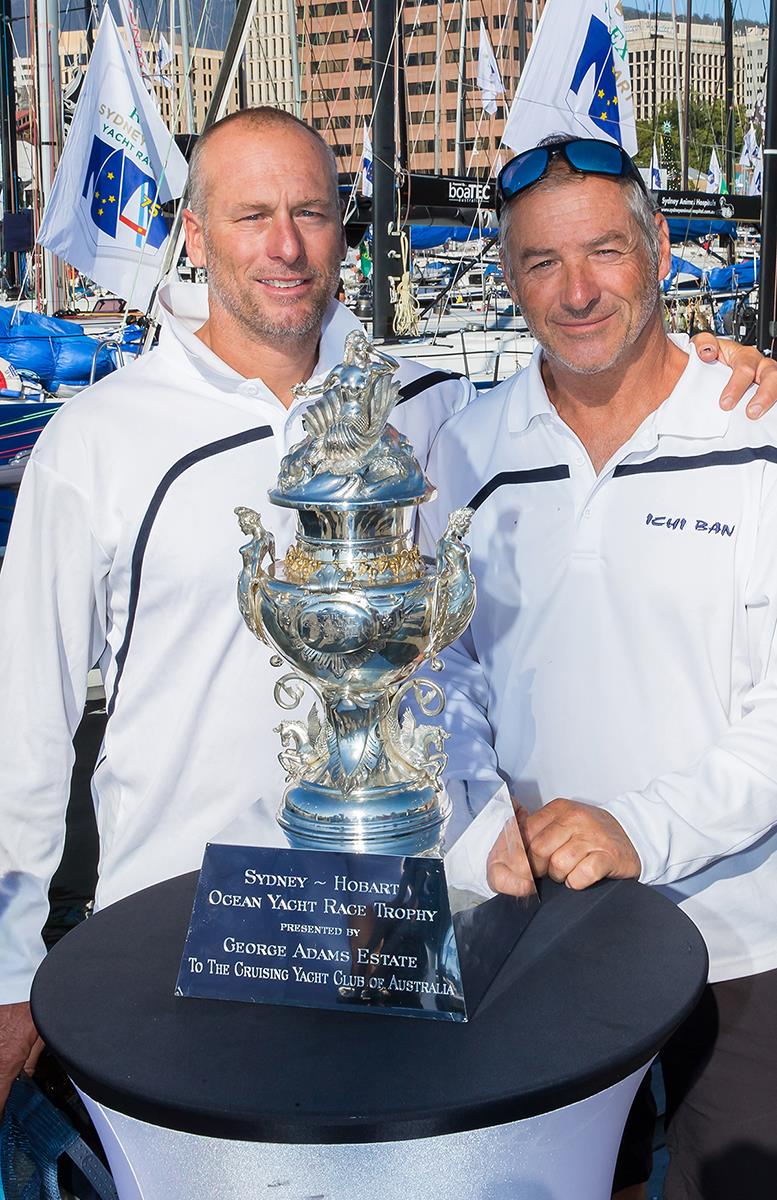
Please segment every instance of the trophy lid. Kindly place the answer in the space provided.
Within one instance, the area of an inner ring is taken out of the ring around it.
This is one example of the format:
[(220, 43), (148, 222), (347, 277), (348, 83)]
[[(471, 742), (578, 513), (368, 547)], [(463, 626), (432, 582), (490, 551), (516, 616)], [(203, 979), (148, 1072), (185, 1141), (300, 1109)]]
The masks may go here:
[(428, 483), (408, 440), (386, 421), (398, 397), (399, 385), (394, 377), (397, 361), (377, 351), (365, 335), (356, 330), (346, 336), (343, 362), (334, 368), (322, 381), (294, 388), (295, 397), (311, 400), (302, 419), (307, 436), (284, 457), (276, 486), (268, 495), (272, 503), (282, 506), (303, 509), (397, 508), (419, 504), (435, 496), (434, 488)]

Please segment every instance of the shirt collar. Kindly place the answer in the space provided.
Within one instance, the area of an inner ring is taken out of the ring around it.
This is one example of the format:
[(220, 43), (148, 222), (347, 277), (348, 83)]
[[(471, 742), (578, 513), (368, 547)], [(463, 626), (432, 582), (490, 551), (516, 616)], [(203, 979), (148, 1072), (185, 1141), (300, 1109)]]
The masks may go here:
[[(208, 317), (208, 289), (206, 284), (184, 283), (170, 276), (158, 293), (162, 313), (162, 330), (159, 343), (166, 345), (177, 344), (184, 352), (191, 365), (210, 382), (222, 390), (232, 392), (247, 379), (226, 363), (196, 335)], [(319, 355), (310, 382), (324, 375), (341, 361), (345, 336), (353, 330), (363, 331), (363, 327), (356, 317), (343, 305), (333, 298), (324, 315), (319, 345)], [(253, 380), (261, 385), (272, 396), (261, 379)]]
[(720, 408), (719, 399), (732, 370), (720, 362), (706, 363), (699, 359), (693, 344), (689, 342), (687, 346), (682, 347), (688, 355), (688, 361), (683, 372), (673, 390), (655, 413), (655, 430), (658, 437), (666, 436), (692, 438), (714, 438), (726, 435), (732, 414)]
[(528, 365), (513, 378), (509, 402), (508, 425), (510, 432), (518, 434), (524, 432), (534, 418), (543, 414), (555, 415), (555, 409), (548, 398), (541, 372), (542, 348), (538, 345), (535, 349)]
[[(688, 355), (688, 362), (674, 389), (654, 414), (654, 431), (659, 436), (672, 436), (694, 438), (711, 438), (723, 436), (728, 429), (731, 413), (721, 409), (718, 400), (731, 373), (729, 368), (718, 362), (710, 364), (700, 360), (692, 343), (688, 342), (680, 346)], [(541, 374), (542, 348), (537, 346), (527, 367), (514, 378), (510, 396), (508, 424), (511, 433), (522, 433), (535, 417), (544, 414), (557, 416), (555, 408), (549, 400)]]

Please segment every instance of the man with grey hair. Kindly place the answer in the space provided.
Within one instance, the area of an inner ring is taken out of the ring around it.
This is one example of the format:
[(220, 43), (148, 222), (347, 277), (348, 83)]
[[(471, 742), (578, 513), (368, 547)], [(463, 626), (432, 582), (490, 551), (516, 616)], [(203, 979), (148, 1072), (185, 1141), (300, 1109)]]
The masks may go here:
[[(777, 421), (771, 414), (755, 427), (740, 410), (725, 413), (716, 402), (726, 373), (665, 333), (657, 284), (669, 268), (670, 246), (666, 222), (653, 209), (631, 159), (615, 143), (572, 138), (526, 151), (506, 165), (499, 177), (503, 261), (511, 292), (539, 343), (530, 367), (448, 421), (435, 442), (427, 469), (440, 490), (438, 503), (423, 514), (429, 543), (439, 534), (439, 514), (469, 503), (476, 510), (469, 534), (479, 603), (468, 634), (445, 654), (449, 779), (508, 781), (533, 870), (571, 888), (585, 888), (604, 878), (636, 878), (662, 889), (698, 924), (710, 953), (710, 983), (699, 1006), (668, 1046), (663, 1059), (671, 1160), (664, 1194), (668, 1200), (726, 1200), (774, 1195), (777, 1184), (777, 679)], [(614, 1185), (624, 1199), (645, 1196), (655, 1115), (645, 1088), (631, 1117)]]

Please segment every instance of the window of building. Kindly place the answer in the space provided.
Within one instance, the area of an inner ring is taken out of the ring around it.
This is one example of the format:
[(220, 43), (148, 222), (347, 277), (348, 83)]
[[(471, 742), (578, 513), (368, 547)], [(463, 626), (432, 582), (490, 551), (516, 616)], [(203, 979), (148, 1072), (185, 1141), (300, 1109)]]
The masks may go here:
[(430, 66), (435, 63), (436, 55), (434, 51), (425, 51), (423, 52), (415, 52), (411, 53), (406, 56), (406, 67), (425, 66)]

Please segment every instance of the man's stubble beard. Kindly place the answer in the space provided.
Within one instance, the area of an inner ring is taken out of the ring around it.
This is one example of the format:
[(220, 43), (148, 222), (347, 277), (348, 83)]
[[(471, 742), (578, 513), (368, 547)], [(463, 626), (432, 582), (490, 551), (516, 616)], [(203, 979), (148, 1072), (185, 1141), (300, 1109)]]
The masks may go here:
[(519, 301), (519, 305), (530, 332), (541, 346), (546, 357), (573, 373), (586, 376), (592, 376), (606, 371), (615, 366), (625, 351), (637, 342), (653, 316), (659, 311), (660, 301), (655, 280), (646, 280), (646, 285), (641, 297), (639, 315), (633, 327), (625, 332), (623, 339), (606, 362), (589, 366), (581, 365), (566, 357), (553, 346), (546, 346), (536, 328)]
[[(219, 269), (208, 268), (208, 288), (222, 307), (246, 332), (250, 337), (265, 340), (299, 339), (314, 334), (319, 337), (324, 315), (335, 294), (340, 275), (340, 261), (328, 272), (308, 269), (315, 283), (315, 289), (308, 299), (309, 307), (294, 323), (291, 310), (287, 317), (270, 319), (259, 299), (254, 304), (251, 298), (234, 286), (234, 277), (228, 276)], [(218, 258), (205, 237), (205, 244), (208, 262), (217, 262)]]

